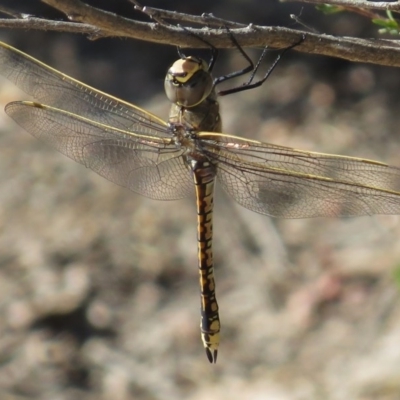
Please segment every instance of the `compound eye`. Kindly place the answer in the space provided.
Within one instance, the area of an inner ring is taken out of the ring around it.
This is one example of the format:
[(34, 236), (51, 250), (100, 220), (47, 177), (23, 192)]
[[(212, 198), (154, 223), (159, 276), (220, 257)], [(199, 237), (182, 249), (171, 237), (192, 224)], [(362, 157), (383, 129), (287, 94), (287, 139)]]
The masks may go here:
[(213, 80), (208, 70), (208, 66), (203, 60), (192, 57), (186, 57), (188, 58), (178, 60), (171, 66), (167, 73), (165, 80), (165, 91), (170, 101), (180, 106), (187, 107), (193, 107), (204, 101), (211, 92), (213, 84)]

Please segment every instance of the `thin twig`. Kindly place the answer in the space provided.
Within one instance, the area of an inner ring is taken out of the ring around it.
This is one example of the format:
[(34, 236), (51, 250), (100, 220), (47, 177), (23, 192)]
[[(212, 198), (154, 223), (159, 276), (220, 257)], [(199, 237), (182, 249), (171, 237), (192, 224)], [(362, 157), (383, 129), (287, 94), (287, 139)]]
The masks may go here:
[(23, 18), (27, 15), (22, 13), (21, 13), (4, 6), (0, 6), (0, 13), (3, 14), (7, 15), (14, 18)]
[(237, 23), (237, 22), (225, 20), (217, 17), (211, 14), (202, 14), (201, 16), (197, 16), (189, 14), (149, 7), (147, 6), (143, 6), (136, 0), (128, 0), (135, 5), (135, 9), (139, 10), (147, 15), (155, 21), (165, 26), (165, 19), (173, 20), (179, 22), (192, 23), (199, 24), (203, 26), (206, 22), (209, 25), (220, 27), (223, 26), (227, 26), (230, 28), (238, 28), (247, 26), (248, 25)]
[(339, 6), (348, 7), (380, 10), (384, 11), (388, 10), (393, 11), (400, 11), (400, 1), (384, 2), (373, 1), (355, 0), (279, 0), (282, 2), (299, 2), (304, 3), (317, 4), (321, 5), (322, 4), (335, 5)]
[(0, 19), (0, 27), (6, 28), (17, 29), (31, 29), (49, 31), (53, 31), (75, 33), (87, 34), (90, 36), (102, 36), (101, 31), (95, 26), (86, 24), (73, 22), (57, 21), (47, 20), (39, 18), (29, 16), (24, 18), (18, 19)]
[(161, 15), (155, 11), (157, 9), (153, 9), (149, 7), (145, 7), (141, 5), (138, 1), (134, 0), (129, 0), (133, 5), (134, 3), (134, 8), (139, 11), (140, 11), (156, 22), (162, 25), (166, 25), (164, 19), (167, 17)]
[(294, 20), (297, 24), (303, 27), (309, 31), (310, 32), (317, 34), (320, 32), (313, 27), (309, 25), (304, 22), (297, 16), (293, 14), (290, 14), (290, 18)]

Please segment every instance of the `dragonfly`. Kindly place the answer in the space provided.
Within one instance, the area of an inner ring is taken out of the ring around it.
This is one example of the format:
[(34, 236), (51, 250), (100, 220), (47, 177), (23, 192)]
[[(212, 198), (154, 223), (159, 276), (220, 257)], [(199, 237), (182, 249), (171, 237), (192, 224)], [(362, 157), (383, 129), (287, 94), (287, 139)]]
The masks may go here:
[(305, 151), (230, 135), (222, 133), (217, 93), (215, 87), (217, 80), (212, 77), (210, 65), (200, 58), (184, 55), (170, 67), (165, 78), (166, 95), (172, 103), (169, 118), (167, 122), (143, 109), (86, 85), (52, 68), (24, 53), (4, 43), (0, 43), (0, 73), (36, 100), (7, 103), (5, 110), (22, 128), (60, 152), (111, 181), (147, 197), (160, 200), (175, 200), (195, 195), (197, 212), (198, 267), (200, 276), (201, 318), (201, 337), (209, 362), (216, 363), (220, 339), (220, 326), (219, 309), (216, 297), (212, 245), (214, 189), (216, 182), (239, 204), (252, 211), (274, 217), (293, 218), (354, 216), (380, 214), (400, 214), (400, 169), (373, 160)]

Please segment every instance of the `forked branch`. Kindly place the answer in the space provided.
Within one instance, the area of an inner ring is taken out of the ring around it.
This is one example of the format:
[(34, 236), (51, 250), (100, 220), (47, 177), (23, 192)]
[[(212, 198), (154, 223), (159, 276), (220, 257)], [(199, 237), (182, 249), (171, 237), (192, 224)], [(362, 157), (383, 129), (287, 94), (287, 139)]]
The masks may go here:
[[(196, 16), (163, 10), (149, 9), (155, 19), (173, 20), (174, 24), (152, 22), (143, 22), (126, 18), (88, 5), (79, 0), (41, 0), (45, 3), (64, 13), (71, 22), (63, 22), (40, 19), (25, 15), (6, 19), (0, 19), (0, 27), (4, 27), (20, 29), (36, 29), (83, 33), (94, 39), (101, 37), (124, 37), (177, 46), (197, 48), (206, 46), (192, 35), (187, 35), (187, 29), (201, 37), (218, 48), (232, 48), (233, 44), (222, 25), (228, 25), (235, 37), (242, 47), (260, 47), (285, 48), (300, 40), (305, 32), (298, 30), (272, 26), (243, 25), (230, 21), (224, 21), (219, 24), (217, 19), (204, 16)], [(370, 63), (391, 66), (400, 66), (400, 48), (397, 41), (372, 39), (365, 39), (346, 37), (335, 37), (330, 35), (311, 33), (306, 32), (304, 41), (294, 50), (307, 53), (331, 56), (353, 61)], [(182, 23), (201, 24), (201, 28), (181, 28), (176, 22)]]

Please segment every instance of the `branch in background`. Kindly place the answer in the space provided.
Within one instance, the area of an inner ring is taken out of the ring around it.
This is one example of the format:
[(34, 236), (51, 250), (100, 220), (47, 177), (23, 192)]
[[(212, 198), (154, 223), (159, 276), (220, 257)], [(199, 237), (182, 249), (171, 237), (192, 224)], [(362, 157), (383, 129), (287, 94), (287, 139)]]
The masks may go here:
[(322, 4), (326, 4), (346, 7), (359, 8), (380, 10), (385, 11), (389, 10), (390, 11), (400, 11), (400, 1), (384, 2), (373, 1), (353, 0), (293, 0), (279, 0), (282, 2), (297, 2), (315, 4), (321, 5)]
[[(400, 22), (396, 17), (395, 13), (399, 13), (393, 10), (400, 10), (400, 1), (387, 3), (379, 2), (365, 2), (361, 0), (353, 1), (355, 0), (281, 0), (282, 2), (299, 1), (305, 3), (315, 4), (316, 9), (325, 14), (334, 14), (340, 12), (346, 11), (351, 13), (358, 14), (370, 20), (372, 24), (380, 28), (376, 30), (381, 34), (386, 34), (398, 36), (400, 35)], [(378, 9), (378, 11), (373, 11), (373, 8)]]
[[(125, 37), (176, 46), (198, 48), (205, 47), (205, 44), (192, 35), (188, 35), (186, 30), (176, 25), (162, 24), (151, 22), (147, 23), (129, 19), (87, 5), (78, 0), (42, 0), (47, 4), (52, 6), (67, 15), (69, 19), (77, 22), (58, 22), (28, 17), (21, 19), (0, 19), (0, 27), (29, 28), (70, 32), (87, 33), (91, 38), (106, 37)], [(305, 39), (295, 50), (303, 52), (341, 58), (351, 61), (361, 62), (400, 67), (400, 48), (395, 41), (373, 39), (373, 40), (345, 37), (336, 37), (322, 34), (306, 33)], [(230, 29), (242, 47), (262, 47), (285, 48), (299, 41), (304, 34), (302, 31), (279, 27), (267, 27), (251, 25)], [(194, 34), (209, 42), (218, 48), (232, 48), (234, 45), (224, 29), (201, 28), (203, 29), (186, 28)], [(165, 12), (157, 14), (159, 18), (167, 18), (181, 21), (201, 23), (199, 18), (203, 18), (180, 13)], [(218, 21), (211, 16), (211, 21)]]
[(366, 9), (359, 8), (347, 6), (345, 7), (340, 7), (344, 10), (351, 12), (356, 13), (362, 16), (372, 20), (373, 19), (382, 18), (382, 15), (376, 12)]

